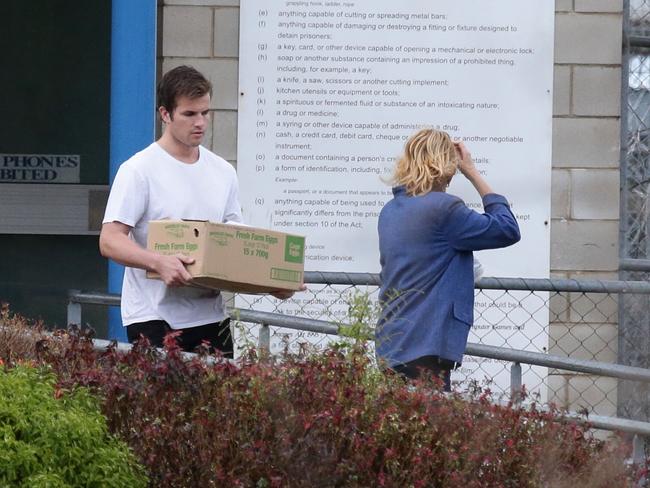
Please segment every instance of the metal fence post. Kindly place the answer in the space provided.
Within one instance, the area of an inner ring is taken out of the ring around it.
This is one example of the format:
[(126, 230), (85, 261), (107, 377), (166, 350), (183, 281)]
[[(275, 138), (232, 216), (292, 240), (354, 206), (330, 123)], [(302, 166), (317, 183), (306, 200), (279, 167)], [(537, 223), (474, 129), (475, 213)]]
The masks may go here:
[(270, 353), (270, 328), (268, 324), (263, 324), (263, 322), (260, 326), (258, 344), (261, 353), (266, 354)]
[(517, 362), (512, 362), (510, 370), (510, 384), (511, 400), (514, 406), (520, 405), (522, 398), (521, 399), (522, 387), (522, 372), (521, 363)]
[(69, 299), (67, 309), (67, 325), (75, 324), (76, 325), (81, 326), (81, 304), (77, 302), (73, 301), (73, 297), (79, 290), (69, 290)]
[(644, 464), (646, 460), (646, 438), (639, 434), (635, 434), (633, 440), (632, 461), (639, 466)]

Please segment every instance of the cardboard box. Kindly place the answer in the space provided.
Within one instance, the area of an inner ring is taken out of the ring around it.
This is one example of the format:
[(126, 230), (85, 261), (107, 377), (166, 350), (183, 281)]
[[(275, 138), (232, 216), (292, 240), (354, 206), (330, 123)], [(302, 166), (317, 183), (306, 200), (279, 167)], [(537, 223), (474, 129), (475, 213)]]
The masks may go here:
[[(182, 254), (194, 258), (196, 262), (186, 267), (193, 277), (192, 283), (199, 286), (235, 292), (252, 293), (264, 293), (275, 290), (298, 290), (303, 282), (305, 237), (247, 226), (188, 220), (158, 220), (149, 222), (147, 248), (158, 253), (168, 255)], [(147, 272), (147, 278), (160, 278), (156, 273)]]

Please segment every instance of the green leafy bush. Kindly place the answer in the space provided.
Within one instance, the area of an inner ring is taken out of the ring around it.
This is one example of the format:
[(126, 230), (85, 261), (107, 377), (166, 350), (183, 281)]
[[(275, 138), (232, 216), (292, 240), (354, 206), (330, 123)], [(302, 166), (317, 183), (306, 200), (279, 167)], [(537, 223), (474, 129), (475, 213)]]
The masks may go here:
[(128, 447), (107, 433), (106, 420), (101, 414), (97, 400), (85, 389), (78, 389), (69, 394), (56, 389), (54, 376), (25, 365), (18, 365), (14, 368), (0, 367), (0, 486), (15, 486), (28, 488), (101, 487), (146, 487), (144, 471), (135, 461)]

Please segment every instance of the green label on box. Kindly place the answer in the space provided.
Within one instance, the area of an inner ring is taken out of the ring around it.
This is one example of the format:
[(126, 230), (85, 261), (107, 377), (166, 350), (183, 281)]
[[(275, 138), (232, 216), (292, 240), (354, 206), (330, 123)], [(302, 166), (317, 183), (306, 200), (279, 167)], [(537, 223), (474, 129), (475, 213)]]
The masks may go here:
[(285, 254), (284, 258), (286, 262), (299, 263), (303, 263), (304, 257), (304, 244), (305, 240), (304, 237), (293, 236), (287, 235), (285, 243)]
[(198, 244), (190, 242), (182, 243), (175, 242), (167, 243), (153, 242), (153, 250), (160, 253), (175, 253), (194, 252), (198, 250)]
[(216, 245), (223, 247), (227, 246), (229, 241), (234, 238), (234, 233), (223, 231), (212, 231), (208, 233), (210, 238)]
[(177, 238), (181, 238), (184, 237), (184, 231), (190, 227), (188, 224), (182, 223), (176, 223), (172, 224), (168, 224), (164, 226), (165, 231), (170, 235)]
[(300, 282), (302, 277), (302, 273), (298, 271), (284, 269), (278, 268), (271, 268), (271, 272), (270, 275), (271, 279), (283, 281), (294, 282)]

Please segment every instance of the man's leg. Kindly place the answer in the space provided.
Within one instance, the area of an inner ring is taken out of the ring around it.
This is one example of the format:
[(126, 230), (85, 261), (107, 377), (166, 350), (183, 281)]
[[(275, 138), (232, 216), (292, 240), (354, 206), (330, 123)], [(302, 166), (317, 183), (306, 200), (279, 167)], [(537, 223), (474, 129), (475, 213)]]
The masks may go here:
[(233, 358), (233, 341), (230, 329), (230, 318), (226, 318), (224, 321), (183, 329), (181, 334), (178, 339), (180, 347), (187, 352), (192, 352), (204, 341), (208, 343), (210, 347), (210, 353), (216, 350), (221, 351), (226, 358)]
[(153, 346), (158, 347), (163, 347), (163, 341), (165, 336), (171, 329), (165, 321), (161, 320), (153, 320), (153, 321), (131, 324), (126, 327), (127, 331), (127, 337), (130, 343), (133, 343), (142, 336), (146, 337)]

